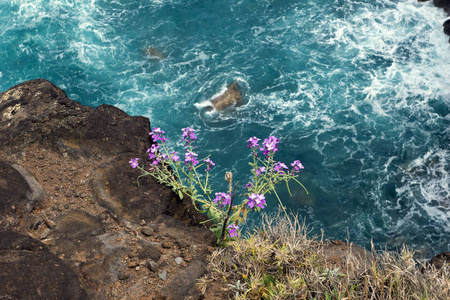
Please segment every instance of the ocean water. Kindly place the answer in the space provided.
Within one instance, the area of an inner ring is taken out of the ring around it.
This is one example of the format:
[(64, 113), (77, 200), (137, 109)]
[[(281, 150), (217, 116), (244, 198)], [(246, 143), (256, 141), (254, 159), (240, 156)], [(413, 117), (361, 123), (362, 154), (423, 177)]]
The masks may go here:
[[(316, 234), (323, 229), (326, 237), (353, 241), (368, 247), (372, 239), (377, 247), (395, 249), (405, 243), (426, 256), (450, 249), (450, 45), (440, 26), (446, 18), (445, 13), (428, 2), (420, 3), (413, 0), (125, 0), (13, 0), (0, 2), (0, 91), (24, 81), (37, 78), (48, 79), (65, 90), (69, 97), (86, 105), (97, 106), (104, 103), (114, 105), (133, 115), (142, 115), (150, 118), (152, 125), (163, 128), (171, 140), (170, 145), (180, 151), (180, 129), (190, 125), (199, 131), (198, 151), (202, 157), (210, 154), (216, 165), (212, 186), (218, 191), (225, 191), (224, 171), (232, 171), (241, 188), (250, 178), (246, 140), (253, 135), (263, 139), (275, 134), (281, 141), (277, 158), (287, 164), (298, 158), (305, 166), (300, 179), (310, 192), (309, 197), (299, 186), (291, 185), (293, 197), (289, 197), (282, 187), (279, 192), (285, 205), (306, 220)], [(221, 112), (206, 112), (204, 108), (211, 98), (220, 93), (236, 79), (244, 97), (244, 105)], [(267, 211), (276, 211), (277, 200), (269, 196)], [(248, 223), (257, 224), (259, 218), (253, 217)]]

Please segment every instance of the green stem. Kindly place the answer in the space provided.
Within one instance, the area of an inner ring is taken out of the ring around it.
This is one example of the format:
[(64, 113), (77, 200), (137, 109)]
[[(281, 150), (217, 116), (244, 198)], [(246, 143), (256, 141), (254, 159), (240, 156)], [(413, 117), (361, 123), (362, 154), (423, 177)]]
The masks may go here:
[(288, 215), (286, 210), (281, 201), (281, 200), (276, 192), (274, 187), (272, 185), (272, 189), (276, 196), (280, 204), (280, 205), (284, 212), (286, 216), (287, 218), (288, 216)]

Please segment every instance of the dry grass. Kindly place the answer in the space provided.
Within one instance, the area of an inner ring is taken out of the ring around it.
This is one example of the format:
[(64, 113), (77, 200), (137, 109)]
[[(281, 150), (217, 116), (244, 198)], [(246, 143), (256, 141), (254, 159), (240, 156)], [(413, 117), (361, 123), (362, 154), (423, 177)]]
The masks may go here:
[(216, 250), (211, 257), (208, 274), (199, 283), (204, 290), (210, 282), (225, 281), (227, 285), (226, 293), (230, 299), (374, 299), (450, 299), (450, 267), (439, 270), (413, 259), (413, 252), (404, 247), (400, 252), (378, 251), (373, 250), (363, 257), (352, 253), (352, 247), (348, 245), (345, 257), (338, 262), (331, 260), (324, 243), (316, 238), (307, 238), (307, 227), (294, 216), (288, 218), (279, 214), (275, 219), (265, 215), (262, 226), (250, 236), (228, 242), (228, 247)]

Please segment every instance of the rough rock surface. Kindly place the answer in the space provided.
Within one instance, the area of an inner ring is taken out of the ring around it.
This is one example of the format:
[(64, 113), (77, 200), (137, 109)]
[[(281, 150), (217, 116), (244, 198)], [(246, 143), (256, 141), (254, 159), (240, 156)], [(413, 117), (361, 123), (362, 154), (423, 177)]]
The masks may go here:
[(342, 270), (348, 269), (349, 273), (358, 273), (358, 271), (364, 270), (371, 265), (372, 259), (372, 254), (360, 246), (352, 243), (346, 243), (337, 239), (336, 241), (325, 241), (323, 249), (327, 262), (333, 266)]
[[(62, 90), (47, 80), (33, 80), (18, 85), (0, 94), (0, 230), (5, 230), (0, 235), (0, 295), (7, 295), (7, 299), (149, 299), (157, 298), (163, 286), (170, 282), (181, 282), (186, 275), (183, 270), (212, 250), (215, 240), (214, 235), (199, 222), (206, 220), (205, 215), (198, 214), (187, 197), (182, 201), (169, 189), (149, 177), (142, 178), (137, 185), (138, 173), (129, 166), (129, 158), (143, 157), (151, 144), (149, 137), (150, 121), (143, 117), (131, 117), (119, 109), (108, 105), (92, 108), (70, 100)], [(187, 293), (202, 297), (192, 284), (188, 287), (174, 285), (171, 292), (180, 294)], [(165, 282), (158, 275), (161, 271), (166, 274)], [(24, 282), (26, 277), (31, 284), (26, 288)], [(191, 273), (191, 280), (195, 281), (195, 275)]]
[(238, 106), (242, 104), (242, 97), (241, 93), (238, 88), (237, 81), (234, 81), (233, 83), (229, 85), (225, 93), (214, 99), (211, 102), (216, 110), (219, 111), (223, 110), (231, 106)]
[(443, 252), (435, 256), (430, 259), (429, 264), (434, 266), (436, 269), (440, 269), (444, 267), (450, 267), (450, 252)]
[(446, 35), (450, 35), (450, 19), (446, 20), (443, 24), (443, 28), (444, 32)]
[(89, 299), (88, 294), (82, 286), (76, 273), (64, 262), (48, 250), (47, 246), (37, 240), (25, 235), (10, 231), (0, 231), (0, 293), (1, 299)]
[(450, 13), (450, 0), (433, 0), (434, 5), (437, 7), (442, 8), (448, 13)]

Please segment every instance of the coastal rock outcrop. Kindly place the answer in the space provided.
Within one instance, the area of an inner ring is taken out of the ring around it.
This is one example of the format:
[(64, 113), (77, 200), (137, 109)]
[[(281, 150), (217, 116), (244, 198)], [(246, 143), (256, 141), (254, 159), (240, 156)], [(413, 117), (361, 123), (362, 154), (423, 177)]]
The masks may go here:
[[(201, 223), (207, 216), (197, 213), (187, 196), (182, 201), (168, 188), (148, 176), (137, 182), (138, 173), (128, 164), (129, 158), (139, 157), (145, 162), (145, 152), (151, 145), (149, 119), (142, 117), (132, 117), (119, 109), (109, 105), (102, 105), (96, 108), (85, 106), (68, 98), (65, 92), (47, 80), (38, 79), (22, 83), (0, 94), (0, 231), (0, 282), (0, 294), (15, 299), (142, 299), (162, 298), (161, 290), (165, 282), (184, 282), (186, 270), (197, 269), (198, 260), (211, 251), (216, 237)], [(175, 285), (169, 287), (172, 294), (188, 293), (198, 298), (201, 293), (191, 284), (188, 289)], [(29, 278), (29, 286), (25, 288), (24, 278)], [(164, 297), (170, 298), (165, 287)], [(203, 272), (196, 272), (192, 280)], [(165, 274), (164, 280), (157, 275)]]
[(433, 4), (437, 7), (442, 8), (448, 13), (450, 13), (450, 0), (433, 0)]
[(444, 32), (446, 35), (450, 35), (450, 19), (446, 20), (443, 24), (443, 28)]
[(219, 111), (223, 110), (231, 106), (240, 106), (242, 103), (242, 95), (238, 88), (238, 84), (236, 80), (234, 82), (230, 84), (225, 92), (221, 95), (216, 98), (211, 100), (211, 102), (216, 110)]

